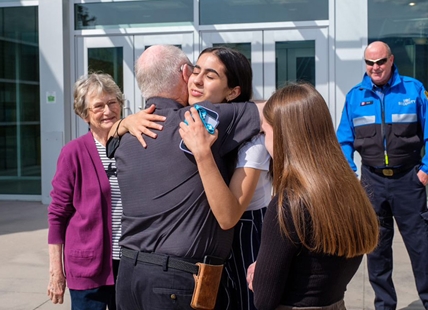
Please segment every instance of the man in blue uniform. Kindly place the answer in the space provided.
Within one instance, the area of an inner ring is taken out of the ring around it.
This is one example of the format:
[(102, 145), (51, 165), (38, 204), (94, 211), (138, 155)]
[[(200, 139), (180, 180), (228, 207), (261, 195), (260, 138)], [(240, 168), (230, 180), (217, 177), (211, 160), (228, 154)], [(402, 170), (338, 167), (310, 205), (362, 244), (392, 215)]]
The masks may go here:
[(362, 157), (361, 174), (361, 182), (366, 189), (379, 219), (381, 227), (379, 244), (373, 253), (368, 255), (368, 269), (370, 282), (375, 292), (375, 309), (396, 309), (397, 298), (392, 278), (393, 259), (392, 254), (392, 244), (394, 232), (394, 217), (407, 249), (411, 261), (417, 289), (425, 309), (428, 309), (428, 223), (427, 200), (425, 187), (428, 182), (428, 156), (421, 157), (421, 151), (428, 141), (428, 132), (426, 114), (428, 94), (420, 82), (412, 78), (399, 75), (398, 70), (394, 64), (394, 58), (388, 45), (379, 41), (370, 44), (365, 51), (366, 72), (361, 83), (352, 88), (347, 95), (337, 135), (343, 151), (353, 170), (357, 170), (353, 157), (355, 149)]

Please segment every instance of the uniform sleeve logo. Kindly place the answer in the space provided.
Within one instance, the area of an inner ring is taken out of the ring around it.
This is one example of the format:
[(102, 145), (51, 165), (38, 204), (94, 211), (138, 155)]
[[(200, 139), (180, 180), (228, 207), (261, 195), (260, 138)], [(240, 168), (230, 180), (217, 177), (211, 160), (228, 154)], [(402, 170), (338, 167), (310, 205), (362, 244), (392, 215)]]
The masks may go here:
[(405, 99), (402, 101), (398, 102), (398, 105), (403, 106), (412, 105), (410, 104), (415, 104), (416, 100), (408, 98), (406, 99)]
[(373, 104), (373, 101), (364, 101), (360, 103), (360, 106), (364, 106)]

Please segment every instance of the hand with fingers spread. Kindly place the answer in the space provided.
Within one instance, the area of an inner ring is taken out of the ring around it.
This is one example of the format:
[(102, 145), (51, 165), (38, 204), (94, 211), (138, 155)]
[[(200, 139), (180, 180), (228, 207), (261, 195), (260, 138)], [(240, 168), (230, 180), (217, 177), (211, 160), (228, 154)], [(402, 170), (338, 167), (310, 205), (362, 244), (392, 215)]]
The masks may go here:
[(158, 135), (150, 129), (159, 130), (159, 131), (163, 129), (163, 125), (162, 125), (157, 122), (163, 122), (167, 119), (164, 116), (153, 114), (156, 108), (154, 104), (149, 107), (134, 114), (128, 116), (115, 124), (110, 131), (109, 136), (121, 136), (128, 132), (135, 136), (140, 142), (143, 147), (148, 147), (143, 137), (143, 135), (150, 137), (155, 139)]

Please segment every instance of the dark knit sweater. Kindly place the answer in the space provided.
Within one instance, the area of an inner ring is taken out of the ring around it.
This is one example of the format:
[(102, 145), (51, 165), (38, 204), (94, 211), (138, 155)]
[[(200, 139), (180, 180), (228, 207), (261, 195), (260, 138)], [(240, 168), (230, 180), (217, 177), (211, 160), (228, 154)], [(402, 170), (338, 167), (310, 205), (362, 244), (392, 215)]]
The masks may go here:
[(357, 270), (362, 260), (362, 255), (348, 260), (342, 257), (314, 253), (310, 252), (297, 241), (294, 224), (291, 219), (289, 205), (285, 202), (283, 206), (287, 219), (286, 223), (291, 232), (294, 243), (280, 232), (277, 214), (277, 196), (270, 203), (263, 223), (261, 247), (258, 255), (253, 285), (255, 306), (260, 310), (276, 309), (278, 305), (284, 305), (300, 307), (325, 306), (332, 304), (342, 299), (347, 285)]

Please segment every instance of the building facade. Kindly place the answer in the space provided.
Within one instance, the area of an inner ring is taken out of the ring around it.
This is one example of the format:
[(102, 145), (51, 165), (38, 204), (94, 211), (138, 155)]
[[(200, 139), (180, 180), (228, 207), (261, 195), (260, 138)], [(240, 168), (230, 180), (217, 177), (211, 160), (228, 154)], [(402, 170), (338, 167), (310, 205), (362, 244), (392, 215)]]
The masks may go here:
[(135, 59), (151, 44), (177, 44), (194, 63), (200, 51), (209, 46), (226, 45), (242, 51), (251, 62), (254, 74), (253, 85), (255, 99), (266, 99), (279, 87), (288, 81), (305, 80), (315, 85), (328, 104), (335, 124), (339, 121), (346, 93), (360, 80), (365, 71), (363, 52), (367, 44), (375, 40), (383, 40), (391, 46), (400, 73), (415, 77), (428, 86), (428, 1), (387, 0), (101, 0), (0, 0), (0, 199), (38, 200), (49, 204), (52, 178), (56, 168), (56, 161), (63, 144), (87, 132), (87, 125), (74, 114), (72, 106), (72, 87), (76, 79), (89, 71), (104, 71), (112, 75), (125, 94), (126, 104), (123, 111), (124, 116), (136, 112), (145, 104), (136, 84), (133, 71)]

